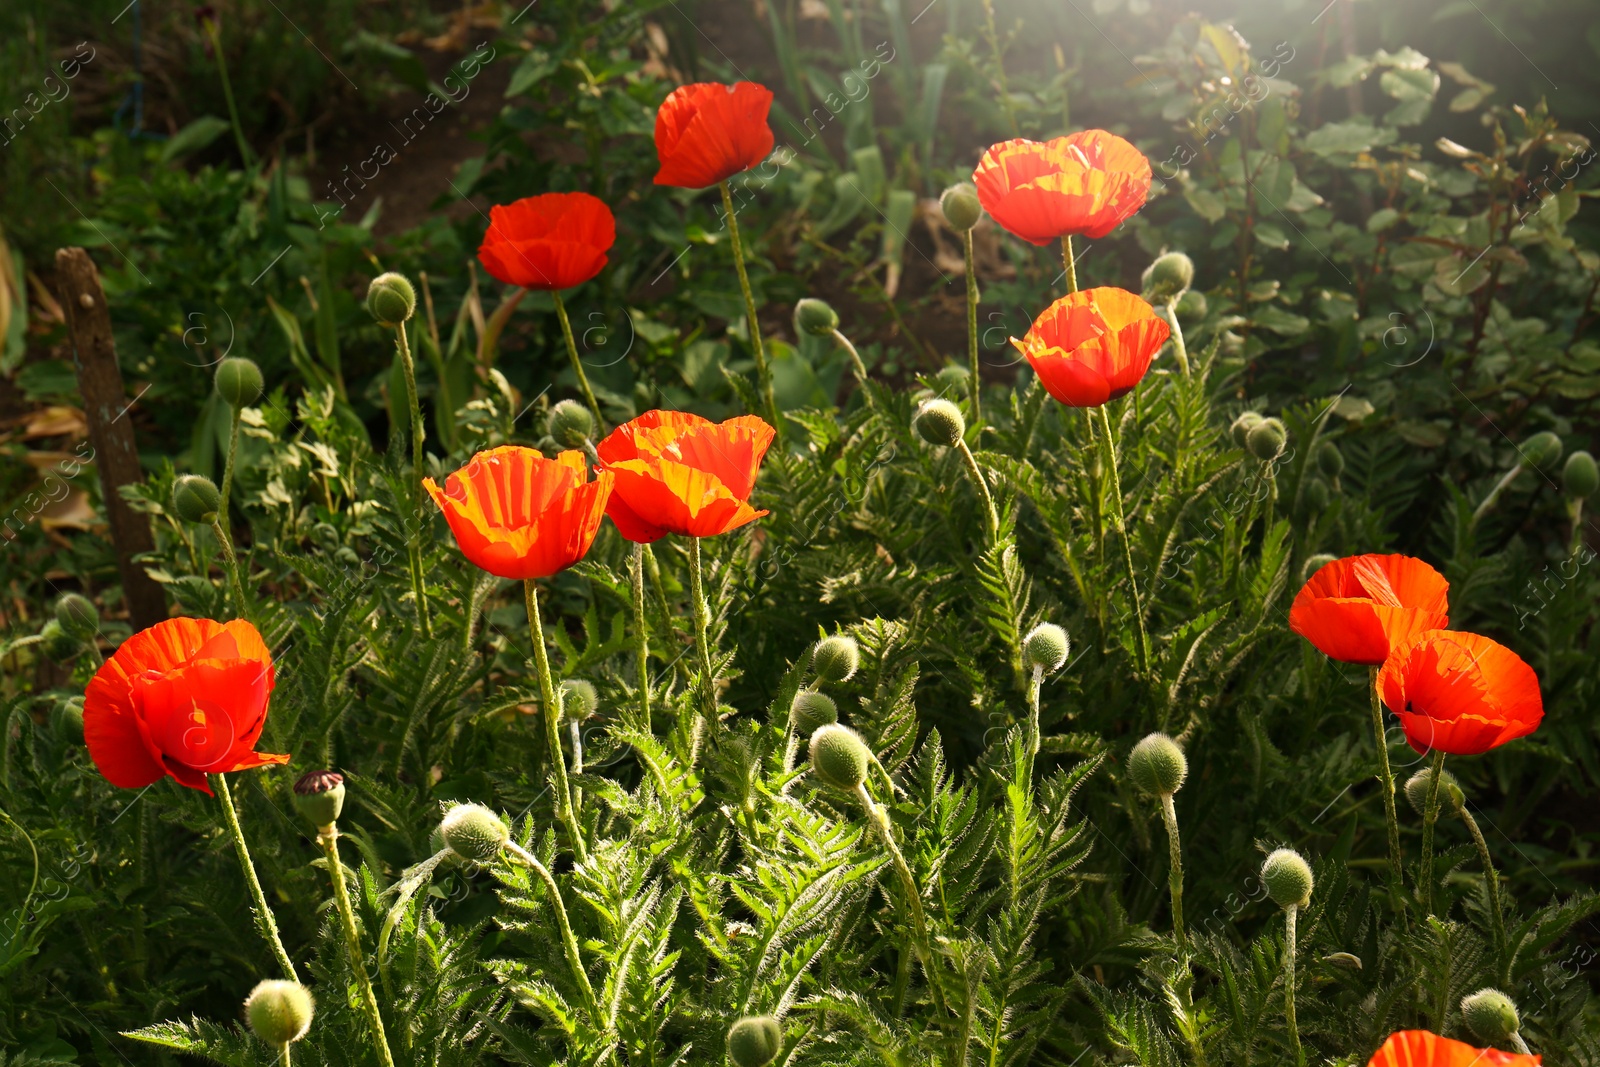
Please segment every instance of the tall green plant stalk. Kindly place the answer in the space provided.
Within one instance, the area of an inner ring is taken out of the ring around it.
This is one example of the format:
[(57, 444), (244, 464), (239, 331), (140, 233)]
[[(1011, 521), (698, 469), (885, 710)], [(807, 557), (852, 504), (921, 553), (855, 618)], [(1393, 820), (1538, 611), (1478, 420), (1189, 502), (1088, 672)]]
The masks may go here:
[(1403, 879), (1394, 781), (1389, 759), (1383, 717), (1383, 709), (1378, 686), (1379, 666), (1372, 666), (1369, 670), (1371, 714), (1379, 763), (1379, 780), (1383, 795), (1388, 835), (1389, 864), (1392, 892), (1397, 898), (1403, 890)]
[(562, 715), (562, 702), (554, 683), (544, 638), (536, 579), (524, 579), (525, 599), (539, 683), (547, 743), (556, 796), (555, 803), (558, 817), (566, 827), (576, 857), (581, 862), (587, 859), (586, 844), (577, 819), (560, 740), (560, 722)]
[(1045, 672), (1043, 666), (1035, 665), (1032, 669), (1030, 683), (1028, 687), (1029, 716), (1025, 741), (1027, 750), (1026, 781), (1031, 783), (1035, 763), (1041, 747), (1040, 706), (1042, 680)]
[(753, 291), (748, 278), (745, 257), (731, 194), (731, 187), (726, 179), (719, 183), (737, 274), (745, 304), (750, 339), (757, 370), (758, 387), (767, 420), (774, 428), (781, 431), (771, 374), (762, 338)]
[(602, 1012), (583, 962), (578, 944), (572, 931), (566, 910), (558, 887), (550, 871), (533, 855), (514, 842), (508, 841), (505, 846), (506, 850), (526, 866), (535, 872), (544, 884), (550, 896), (565, 954), (574, 977), (585, 998), (586, 1005), (591, 1013), (596, 1026), (603, 1025), (607, 1018)]
[(241, 411), (229, 404), (231, 426), (229, 446), (226, 456), (223, 479), (219, 494), (219, 502), (218, 513), (220, 521), (225, 525), (230, 522), (229, 500), (234, 473), (238, 445), (240, 435)]
[(1062, 236), (1063, 265), (1068, 295), (1079, 292), (1075, 261), (1075, 254), (1072, 237), (1070, 234)]
[(1116, 445), (1106, 405), (1102, 404), (1097, 409), (1102, 426), (1105, 460), (1111, 476), (1110, 497), (1113, 518), (1123, 549), (1123, 556), (1137, 630), (1139, 667), (1141, 674), (1148, 673), (1150, 650), (1136, 573), (1131, 553), (1131, 538), (1126, 524)]
[(1164, 305), (1165, 315), (1171, 328), (1171, 336), (1174, 348), (1174, 353), (1179, 364), (1180, 370), (1185, 380), (1192, 380), (1192, 373), (1191, 366), (1184, 336), (1177, 311), (1176, 302), (1170, 302)]
[(972, 227), (962, 232), (966, 282), (967, 327), (970, 369), (969, 389), (972, 421), (981, 420), (981, 368), (977, 324), (979, 293), (976, 275)]
[(706, 733), (715, 731), (719, 724), (716, 708), (716, 702), (709, 634), (709, 608), (704, 596), (700, 538), (691, 536), (689, 558), (692, 606), (695, 631), (695, 641), (700, 667), (700, 685), (702, 726), (694, 731), (690, 757), (692, 762), (697, 756), (700, 742)]
[(425, 639), (432, 639), (431, 621), (425, 592), (425, 579), (421, 540), (421, 526), (423, 491), (421, 484), (424, 474), (423, 458), (424, 432), (414, 365), (405, 323), (401, 322), (394, 327), (406, 385), (411, 428), (412, 476), (411, 486), (417, 522), (415, 528), (407, 530), (408, 559), (419, 622)]
[(1423, 904), (1426, 915), (1433, 916), (1434, 888), (1433, 861), (1434, 831), (1439, 811), (1439, 796), (1443, 773), (1445, 752), (1436, 750), (1431, 767), (1431, 781), (1424, 813), (1421, 869), (1420, 873)]
[(856, 787), (856, 794), (880, 839), (889, 853), (911, 916), (914, 945), (913, 950), (921, 963), (942, 1022), (949, 1012), (940, 982), (933, 968), (934, 957), (920, 892), (912, 872), (894, 837), (893, 830), (887, 811), (874, 800), (866, 785), (863, 781)]
[(598, 433), (604, 435), (605, 424), (579, 355), (564, 302), (559, 291), (552, 291), (553, 300), (571, 362), (586, 404), (594, 418)]
[(207, 17), (203, 23), (216, 58), (221, 84), (230, 119), (230, 123), (244, 167), (248, 169), (255, 165), (255, 157), (245, 137), (232, 89), (221, 38), (220, 25), (216, 17)]
[(996, 26), (993, 0), (983, 0), (985, 19), (985, 34), (994, 62), (996, 79), (1000, 93), (1001, 105), (1013, 138), (1020, 135), (1020, 129), (1013, 102), (1010, 97), (1008, 83)]
[(863, 391), (869, 405), (873, 402), (870, 392), (865, 391), (869, 378), (867, 370), (857, 348), (842, 331), (835, 327), (831, 332), (831, 336), (835, 343), (845, 350), (851, 362), (853, 371)]
[(318, 841), (324, 852), (334, 894), (334, 901), (339, 917), (350, 965), (357, 984), (363, 1011), (367, 1017), (382, 1066), (395, 1067), (378, 1003), (370, 981), (342, 865), (337, 848), (338, 832), (336, 822), (319, 828)]
[(236, 617), (242, 619), (249, 619), (249, 609), (233, 543), (226, 527), (226, 513), (219, 508), (217, 518), (212, 524), (212, 529), (219, 542), (223, 556), (225, 569), (229, 579), (230, 587), (234, 601)]
[(225, 775), (218, 773), (207, 776), (221, 804), (227, 829), (233, 843), (252, 901), (252, 912), (258, 931), (266, 942), (287, 979), (298, 982), (299, 976), (282, 942), (274, 915), (269, 906), (255, 870), (248, 846), (243, 835), (238, 816)]
[(1501, 910), (1498, 875), (1485, 838), (1475, 819), (1465, 805), (1465, 797), (1454, 800), (1455, 813), (1461, 818), (1474, 842), (1485, 876), (1496, 953), (1497, 983), (1510, 984), (1509, 962), (1506, 958), (1508, 944), (1503, 914)]
[(980, 492), (985, 505), (988, 535), (991, 543), (997, 540), (999, 535), (999, 524), (998, 513), (990, 490), (973, 454), (963, 438), (958, 437), (954, 443), (961, 455), (969, 475)]
[(1296, 983), (1297, 925), (1298, 905), (1291, 904), (1285, 907), (1286, 941), (1284, 967), (1286, 1025), (1294, 1055), (1296, 1067), (1303, 1065), (1304, 1057), (1298, 1033), (1296, 1003)]
[(1179, 830), (1173, 794), (1167, 793), (1160, 796), (1162, 815), (1169, 841), (1169, 883), (1175, 940), (1180, 948), (1186, 946), (1186, 937), (1183, 919), (1182, 903), (1183, 893), (1183, 876)]
[(650, 684), (648, 658), (649, 650), (648, 622), (645, 591), (646, 571), (644, 555), (648, 547), (642, 543), (635, 543), (630, 558), (630, 573), (633, 611), (635, 618), (635, 632), (640, 728), (648, 731), (650, 724)]

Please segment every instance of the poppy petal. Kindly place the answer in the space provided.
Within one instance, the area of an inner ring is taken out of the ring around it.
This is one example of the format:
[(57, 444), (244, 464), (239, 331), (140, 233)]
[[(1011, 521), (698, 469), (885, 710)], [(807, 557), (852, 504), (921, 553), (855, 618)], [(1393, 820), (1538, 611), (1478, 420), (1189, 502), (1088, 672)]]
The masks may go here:
[(1541, 1057), (1537, 1055), (1508, 1053), (1494, 1049), (1482, 1049), (1426, 1031), (1412, 1030), (1393, 1033), (1369, 1060), (1368, 1067), (1540, 1067)]

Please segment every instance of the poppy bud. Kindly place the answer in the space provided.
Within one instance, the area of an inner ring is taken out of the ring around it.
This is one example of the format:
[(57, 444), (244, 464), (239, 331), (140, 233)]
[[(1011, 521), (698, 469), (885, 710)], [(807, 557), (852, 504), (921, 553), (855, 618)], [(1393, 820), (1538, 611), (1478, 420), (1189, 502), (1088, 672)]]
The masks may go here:
[(48, 618), (41, 628), (40, 633), (42, 647), (48, 657), (58, 663), (65, 663), (82, 651), (82, 643), (67, 634), (56, 618)]
[(789, 722), (798, 736), (807, 736), (824, 726), (837, 723), (838, 715), (836, 703), (825, 694), (812, 690), (802, 690), (795, 695), (790, 707)]
[(1128, 760), (1128, 770), (1135, 784), (1146, 793), (1158, 796), (1171, 796), (1181, 788), (1187, 773), (1187, 761), (1182, 749), (1169, 735), (1155, 731), (1144, 738), (1133, 747)]
[(1581, 500), (1593, 495), (1600, 486), (1600, 474), (1594, 458), (1589, 452), (1579, 450), (1569, 455), (1563, 470), (1563, 491), (1569, 499)]
[(1252, 411), (1246, 411), (1239, 415), (1230, 426), (1230, 433), (1235, 445), (1241, 448), (1246, 447), (1248, 432), (1262, 421), (1262, 417), (1259, 413)]
[(377, 322), (385, 326), (396, 327), (409, 320), (414, 312), (416, 304), (415, 290), (409, 280), (403, 275), (396, 272), (388, 272), (375, 277), (370, 284), (366, 300), (367, 309)]
[(1157, 258), (1146, 270), (1141, 278), (1145, 301), (1155, 304), (1169, 304), (1179, 298), (1192, 284), (1195, 266), (1189, 256), (1181, 252), (1169, 252)]
[(254, 403), (261, 395), (264, 387), (263, 376), (257, 364), (246, 358), (233, 357), (222, 360), (218, 365), (214, 377), (215, 390), (229, 406), (237, 410)]
[(839, 327), (840, 320), (838, 314), (827, 302), (820, 299), (807, 297), (797, 302), (794, 313), (794, 322), (797, 333), (819, 336), (828, 336)]
[(315, 1006), (308, 990), (298, 982), (281, 980), (264, 980), (256, 985), (245, 1002), (245, 1014), (250, 1029), (260, 1040), (274, 1047), (300, 1040), (309, 1031)]
[(598, 711), (598, 695), (595, 686), (586, 680), (580, 679), (567, 679), (562, 682), (563, 696), (562, 706), (564, 715), (567, 719), (580, 721), (593, 716)]
[(1055, 624), (1041, 623), (1026, 635), (1022, 647), (1022, 657), (1025, 667), (1042, 669), (1045, 673), (1052, 673), (1060, 668), (1066, 661), (1070, 652), (1070, 640), (1065, 630)]
[(342, 811), (345, 792), (342, 775), (336, 772), (324, 770), (309, 772), (296, 781), (293, 787), (293, 799), (296, 809), (314, 826), (320, 828), (329, 826), (336, 822)]
[[(1425, 815), (1428, 796), (1432, 785), (1432, 768), (1424, 767), (1417, 772), (1405, 783), (1404, 790), (1408, 801), (1419, 815)], [(1456, 779), (1449, 771), (1444, 771), (1440, 784), (1440, 796), (1442, 804), (1453, 808), (1465, 798)]]
[(959, 408), (949, 400), (933, 399), (922, 404), (915, 417), (915, 427), (922, 438), (930, 444), (945, 446), (954, 446), (965, 436), (965, 421)]
[(463, 859), (485, 863), (497, 857), (510, 838), (509, 830), (493, 810), (478, 804), (462, 804), (450, 809), (441, 822), (439, 830), (445, 845)]
[(55, 616), (63, 631), (75, 640), (86, 643), (92, 641), (99, 632), (99, 615), (93, 603), (81, 595), (74, 593), (69, 593), (62, 596), (56, 603)]
[(865, 781), (873, 757), (865, 741), (853, 730), (835, 723), (821, 726), (811, 736), (809, 750), (813, 772), (826, 783), (843, 791), (853, 791)]
[(854, 639), (846, 636), (833, 636), (820, 641), (813, 651), (812, 666), (818, 678), (824, 682), (839, 683), (846, 681), (854, 675), (859, 665), (859, 647)]
[(1318, 467), (1325, 476), (1331, 479), (1340, 477), (1343, 472), (1345, 465), (1342, 453), (1335, 443), (1327, 441), (1321, 444), (1317, 453), (1317, 459)]
[(1283, 452), (1287, 437), (1283, 423), (1278, 418), (1262, 418), (1246, 434), (1246, 444), (1249, 450), (1256, 458), (1264, 463), (1270, 462), (1278, 458)]
[(1560, 460), (1564, 451), (1563, 443), (1557, 435), (1547, 430), (1533, 435), (1526, 440), (1519, 449), (1520, 462), (1523, 467), (1543, 471), (1550, 471)]
[(735, 1021), (728, 1031), (726, 1042), (728, 1056), (737, 1067), (764, 1067), (777, 1057), (782, 1048), (782, 1030), (779, 1021), (771, 1016), (746, 1016)]
[(1280, 848), (1269, 855), (1263, 865), (1261, 876), (1270, 896), (1280, 907), (1303, 906), (1309, 903), (1313, 885), (1313, 874), (1308, 864), (1300, 854), (1292, 849)]
[(950, 227), (957, 232), (965, 232), (973, 229), (982, 217), (982, 207), (975, 188), (972, 184), (963, 182), (948, 187), (942, 194), (940, 200), (941, 211)]
[(1180, 321), (1193, 324), (1201, 322), (1205, 319), (1208, 312), (1208, 302), (1204, 293), (1194, 289), (1188, 289), (1176, 302), (1175, 309)]
[(58, 734), (72, 744), (84, 744), (84, 717), (82, 697), (75, 697), (62, 702), (55, 708), (54, 725)]
[(1475, 1037), (1484, 1042), (1493, 1045), (1506, 1041), (1520, 1031), (1520, 1018), (1516, 1006), (1508, 996), (1497, 989), (1487, 987), (1463, 998), (1461, 1002), (1461, 1010), (1464, 1022)]
[(1301, 575), (1302, 584), (1310, 579), (1319, 569), (1338, 558), (1331, 554), (1321, 553), (1309, 557), (1304, 563)]
[(1329, 504), (1330, 496), (1330, 489), (1326, 482), (1319, 479), (1312, 479), (1305, 487), (1301, 503), (1302, 512), (1308, 520), (1314, 521)]
[(549, 436), (559, 445), (565, 448), (580, 448), (586, 441), (591, 439), (595, 430), (593, 415), (584, 403), (571, 399), (565, 399), (555, 404), (551, 409), (547, 419), (546, 429)]
[(220, 503), (220, 494), (216, 485), (208, 478), (198, 475), (183, 475), (174, 482), (172, 493), (172, 504), (179, 517), (188, 523), (209, 524), (217, 520)]
[(949, 388), (965, 394), (971, 377), (970, 369), (954, 363), (943, 366), (936, 376), (936, 381)]

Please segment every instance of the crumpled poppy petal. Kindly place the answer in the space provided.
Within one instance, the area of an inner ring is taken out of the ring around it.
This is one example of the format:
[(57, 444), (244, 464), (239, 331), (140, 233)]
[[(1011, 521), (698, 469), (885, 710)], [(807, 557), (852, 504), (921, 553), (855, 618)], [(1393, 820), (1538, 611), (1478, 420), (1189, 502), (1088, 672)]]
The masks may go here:
[(1369, 554), (1331, 561), (1309, 578), (1291, 605), (1289, 627), (1334, 660), (1373, 666), (1383, 663), (1393, 649), (1418, 634), (1448, 626), (1448, 583), (1441, 574), (1423, 561), (1404, 555)]
[(774, 94), (759, 83), (742, 81), (730, 86), (718, 83), (699, 83), (681, 86), (668, 95), (656, 114), (655, 141), (660, 165), (654, 184), (694, 189), (711, 187), (763, 161), (772, 150), (775, 141), (767, 119)]
[(558, 290), (576, 287), (593, 278), (605, 265), (615, 240), (615, 218), (606, 203), (585, 192), (547, 193), (490, 208), (491, 222), (479, 250), (479, 260), (492, 276), (505, 283), (538, 290)]

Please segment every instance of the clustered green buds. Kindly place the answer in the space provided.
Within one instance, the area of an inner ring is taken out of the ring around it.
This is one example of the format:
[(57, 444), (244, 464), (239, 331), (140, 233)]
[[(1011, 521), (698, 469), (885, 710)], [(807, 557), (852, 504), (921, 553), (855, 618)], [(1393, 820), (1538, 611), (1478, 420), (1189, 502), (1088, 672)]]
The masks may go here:
[(1230, 435), (1236, 446), (1243, 448), (1247, 446), (1247, 440), (1250, 430), (1260, 423), (1263, 417), (1255, 411), (1245, 411), (1234, 420), (1230, 427)]
[(221, 503), (219, 489), (210, 479), (200, 475), (184, 475), (175, 480), (172, 491), (172, 504), (177, 515), (186, 522), (208, 525), (217, 521)]
[(1570, 454), (1563, 469), (1563, 492), (1569, 499), (1582, 500), (1592, 496), (1600, 486), (1600, 471), (1593, 456), (1587, 451), (1579, 450)]
[(859, 667), (859, 647), (854, 639), (846, 636), (833, 636), (821, 640), (813, 650), (812, 666), (818, 678), (825, 683), (841, 683), (851, 678)]
[(982, 207), (975, 188), (971, 183), (962, 182), (949, 187), (941, 194), (940, 203), (941, 211), (950, 227), (957, 232), (965, 232), (974, 228), (982, 217)]
[(1022, 644), (1022, 659), (1026, 667), (1052, 673), (1064, 665), (1070, 652), (1070, 640), (1065, 630), (1056, 624), (1041, 623), (1028, 633)]
[(1492, 987), (1486, 987), (1463, 998), (1460, 1005), (1463, 1018), (1468, 1028), (1479, 1040), (1489, 1044), (1497, 1044), (1508, 1041), (1520, 1032), (1520, 1017), (1514, 1002), (1504, 993)]
[(1245, 441), (1246, 447), (1260, 462), (1267, 463), (1275, 460), (1283, 453), (1287, 440), (1287, 432), (1281, 420), (1273, 417), (1262, 418), (1247, 430)]
[(782, 1028), (778, 1020), (771, 1016), (744, 1016), (735, 1021), (727, 1032), (726, 1043), (728, 1056), (737, 1067), (763, 1067), (776, 1059), (782, 1048)]
[(812, 734), (809, 747), (812, 770), (825, 783), (839, 790), (849, 792), (856, 790), (866, 779), (873, 757), (864, 739), (852, 729), (835, 723), (821, 726)]
[(314, 1003), (310, 992), (298, 982), (282, 980), (264, 980), (256, 985), (245, 1001), (245, 1015), (249, 1028), (259, 1039), (276, 1048), (300, 1040), (309, 1030), (314, 1012)]
[(55, 617), (61, 628), (67, 635), (77, 641), (86, 643), (94, 640), (99, 631), (99, 615), (93, 603), (83, 596), (75, 593), (67, 593), (56, 602)]
[(237, 410), (254, 403), (262, 394), (264, 387), (263, 376), (257, 364), (247, 358), (231, 357), (221, 361), (216, 368), (214, 379), (216, 391), (229, 406)]
[[(1424, 815), (1433, 780), (1431, 767), (1424, 767), (1411, 776), (1405, 784), (1404, 789), (1408, 801), (1419, 815)], [(1443, 771), (1440, 781), (1440, 798), (1443, 805), (1453, 808), (1463, 802), (1464, 795), (1455, 777), (1448, 771)]]
[(476, 862), (487, 862), (497, 857), (510, 839), (510, 830), (493, 810), (478, 804), (463, 804), (449, 809), (441, 822), (439, 831), (445, 846), (461, 858)]
[(547, 418), (546, 429), (549, 436), (559, 445), (566, 448), (579, 448), (594, 435), (595, 427), (593, 415), (585, 404), (573, 399), (564, 399), (553, 405)]
[(566, 679), (561, 684), (563, 692), (562, 709), (565, 719), (579, 721), (592, 717), (598, 711), (599, 701), (597, 690), (593, 684), (584, 679)]
[(1283, 909), (1304, 906), (1309, 903), (1314, 881), (1310, 866), (1297, 851), (1287, 848), (1281, 848), (1269, 854), (1263, 865), (1261, 875), (1271, 899)]
[(940, 398), (925, 401), (917, 411), (914, 425), (921, 437), (930, 444), (953, 447), (963, 439), (966, 427), (964, 418), (959, 408), (951, 401)]
[(1547, 473), (1552, 470), (1561, 459), (1564, 449), (1561, 439), (1553, 432), (1543, 431), (1530, 436), (1518, 449), (1521, 466)]
[(1334, 555), (1326, 553), (1319, 553), (1308, 558), (1303, 565), (1301, 576), (1302, 583), (1309, 580), (1318, 570), (1337, 559)]
[(802, 690), (795, 695), (790, 708), (789, 721), (797, 736), (809, 736), (821, 727), (838, 723), (838, 713), (836, 703), (825, 694), (814, 690)]
[(840, 320), (838, 315), (831, 305), (820, 299), (807, 297), (795, 303), (794, 322), (797, 333), (823, 337), (831, 335), (839, 326)]
[(1145, 300), (1154, 304), (1172, 304), (1192, 285), (1194, 274), (1194, 265), (1190, 257), (1181, 252), (1169, 252), (1159, 257), (1147, 268), (1142, 277), (1142, 284)]
[(331, 770), (310, 771), (297, 780), (293, 787), (293, 801), (297, 810), (314, 826), (320, 829), (334, 824), (340, 816), (346, 792), (342, 775)]
[(367, 309), (377, 322), (388, 327), (397, 327), (409, 320), (415, 311), (416, 295), (411, 282), (402, 274), (395, 272), (386, 272), (373, 279), (369, 287), (366, 300)]
[(1129, 774), (1137, 786), (1146, 793), (1158, 796), (1171, 796), (1180, 789), (1187, 775), (1187, 761), (1182, 749), (1173, 738), (1162, 732), (1153, 732), (1137, 743), (1131, 751), (1128, 762)]

